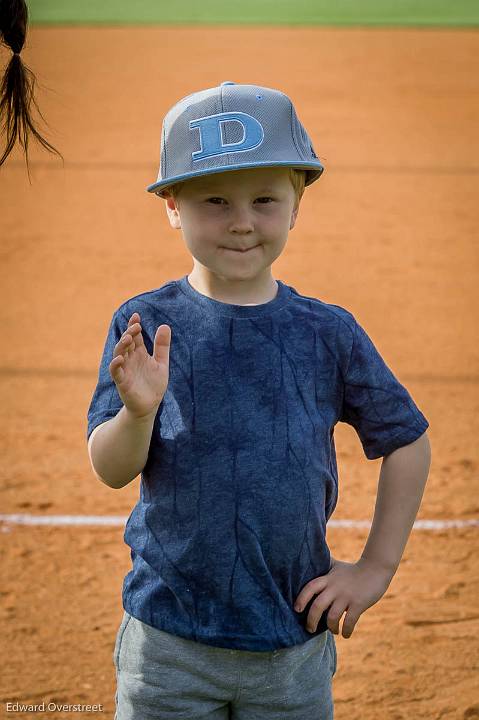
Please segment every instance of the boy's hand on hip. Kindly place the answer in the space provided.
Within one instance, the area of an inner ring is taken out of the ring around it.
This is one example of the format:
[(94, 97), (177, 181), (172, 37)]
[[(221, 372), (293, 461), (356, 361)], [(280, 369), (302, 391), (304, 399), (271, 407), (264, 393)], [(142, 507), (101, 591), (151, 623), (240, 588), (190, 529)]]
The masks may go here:
[(306, 629), (311, 633), (315, 632), (320, 618), (324, 611), (329, 607), (329, 611), (327, 615), (327, 625), (332, 633), (339, 634), (339, 622), (345, 611), (346, 613), (342, 626), (342, 635), (345, 639), (350, 637), (361, 614), (368, 608), (375, 604), (385, 593), (390, 583), (394, 573), (365, 558), (360, 558), (355, 564), (336, 560), (331, 555), (332, 567), (327, 574), (313, 579), (304, 586), (297, 597), (294, 607), (295, 610), (301, 612), (313, 596), (317, 595), (309, 610), (306, 623)]

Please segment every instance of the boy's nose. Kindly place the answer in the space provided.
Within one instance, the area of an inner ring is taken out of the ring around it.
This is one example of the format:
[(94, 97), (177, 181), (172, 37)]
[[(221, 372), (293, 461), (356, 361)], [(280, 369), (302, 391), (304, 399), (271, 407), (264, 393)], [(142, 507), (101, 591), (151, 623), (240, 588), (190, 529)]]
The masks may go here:
[(254, 229), (254, 225), (251, 216), (247, 210), (238, 210), (233, 212), (230, 221), (229, 230), (236, 233), (241, 234), (252, 232)]

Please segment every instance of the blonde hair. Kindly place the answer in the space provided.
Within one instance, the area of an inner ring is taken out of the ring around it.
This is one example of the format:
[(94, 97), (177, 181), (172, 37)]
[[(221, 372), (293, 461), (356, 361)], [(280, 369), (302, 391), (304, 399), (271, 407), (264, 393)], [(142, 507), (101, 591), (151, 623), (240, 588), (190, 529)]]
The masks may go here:
[[(299, 203), (304, 192), (306, 179), (306, 171), (298, 168), (288, 167), (289, 178), (295, 191), (296, 199), (296, 203)], [(180, 192), (184, 182), (179, 182), (165, 188), (164, 192), (175, 198), (177, 198)]]
[(299, 203), (304, 192), (305, 187), (306, 175), (306, 171), (300, 169), (288, 167), (289, 177), (292, 183), (296, 196), (296, 202)]

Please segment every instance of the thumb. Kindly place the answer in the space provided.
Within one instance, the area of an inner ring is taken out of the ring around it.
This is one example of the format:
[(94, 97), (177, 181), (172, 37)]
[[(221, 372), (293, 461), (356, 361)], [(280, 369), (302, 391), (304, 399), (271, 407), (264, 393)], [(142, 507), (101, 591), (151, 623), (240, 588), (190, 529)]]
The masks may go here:
[(169, 361), (169, 353), (171, 341), (171, 329), (167, 324), (163, 324), (158, 327), (155, 335), (153, 352), (153, 356), (156, 361), (164, 363), (168, 365)]

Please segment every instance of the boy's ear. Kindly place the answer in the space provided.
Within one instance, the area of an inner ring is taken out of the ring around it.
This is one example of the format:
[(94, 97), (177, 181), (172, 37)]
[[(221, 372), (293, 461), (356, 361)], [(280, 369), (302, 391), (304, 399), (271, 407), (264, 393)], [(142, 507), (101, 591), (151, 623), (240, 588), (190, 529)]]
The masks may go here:
[(165, 199), (165, 205), (167, 213), (171, 226), (175, 229), (181, 229), (181, 220), (178, 207), (173, 196), (168, 194)]

